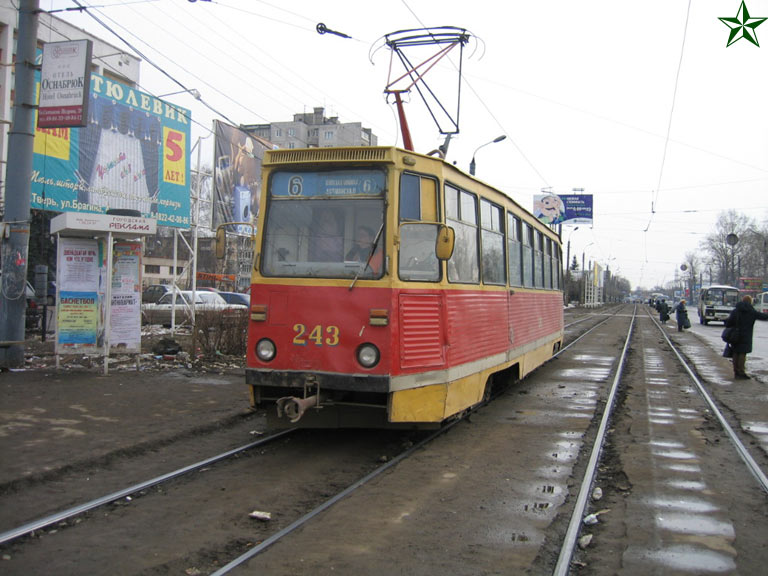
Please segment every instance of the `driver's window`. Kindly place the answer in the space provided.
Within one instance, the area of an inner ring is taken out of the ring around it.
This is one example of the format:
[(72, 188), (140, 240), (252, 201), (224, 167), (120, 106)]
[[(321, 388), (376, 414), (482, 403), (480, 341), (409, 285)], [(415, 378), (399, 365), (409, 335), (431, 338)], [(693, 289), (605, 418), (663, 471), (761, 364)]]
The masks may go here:
[(399, 275), (402, 280), (411, 281), (438, 281), (440, 277), (440, 267), (435, 251), (438, 227), (434, 224), (408, 223), (400, 225)]

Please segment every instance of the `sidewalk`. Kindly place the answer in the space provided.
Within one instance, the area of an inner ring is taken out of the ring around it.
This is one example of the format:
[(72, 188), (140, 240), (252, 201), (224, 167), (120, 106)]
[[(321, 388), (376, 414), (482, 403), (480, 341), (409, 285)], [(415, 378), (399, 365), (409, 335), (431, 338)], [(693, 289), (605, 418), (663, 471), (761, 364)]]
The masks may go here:
[(110, 374), (104, 377), (100, 358), (89, 368), (90, 360), (79, 356), (57, 370), (50, 343), (50, 355), (40, 355), (42, 347), (31, 344), (26, 351), (28, 369), (0, 372), (0, 486), (10, 481), (39, 475), (62, 466), (93, 459), (146, 442), (155, 442), (206, 427), (250, 411), (243, 369), (224, 362), (210, 364), (205, 371), (193, 370), (190, 362), (178, 362), (172, 358), (155, 358), (150, 355), (151, 361), (143, 361), (141, 371), (135, 371), (135, 359), (124, 358), (110, 365)]

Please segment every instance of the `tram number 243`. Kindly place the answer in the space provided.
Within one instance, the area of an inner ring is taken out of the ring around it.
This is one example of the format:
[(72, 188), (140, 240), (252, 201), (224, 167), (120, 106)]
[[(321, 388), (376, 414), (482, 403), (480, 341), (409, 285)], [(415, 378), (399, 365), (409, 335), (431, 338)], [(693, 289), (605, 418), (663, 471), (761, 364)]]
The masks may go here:
[(324, 328), (320, 325), (316, 325), (310, 330), (303, 324), (295, 324), (293, 328), (295, 335), (292, 342), (295, 345), (305, 346), (311, 342), (318, 346), (335, 346), (339, 344), (339, 328), (336, 326), (327, 326)]

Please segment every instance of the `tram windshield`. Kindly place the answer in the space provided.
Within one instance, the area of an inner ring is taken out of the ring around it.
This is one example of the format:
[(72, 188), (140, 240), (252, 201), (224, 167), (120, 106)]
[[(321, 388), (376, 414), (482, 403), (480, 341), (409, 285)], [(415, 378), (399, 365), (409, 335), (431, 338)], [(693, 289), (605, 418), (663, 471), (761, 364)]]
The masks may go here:
[(380, 278), (384, 272), (384, 223), (386, 177), (384, 171), (367, 169), (347, 170), (311, 172), (278, 171), (271, 176), (261, 254), (261, 271), (264, 276), (346, 278)]

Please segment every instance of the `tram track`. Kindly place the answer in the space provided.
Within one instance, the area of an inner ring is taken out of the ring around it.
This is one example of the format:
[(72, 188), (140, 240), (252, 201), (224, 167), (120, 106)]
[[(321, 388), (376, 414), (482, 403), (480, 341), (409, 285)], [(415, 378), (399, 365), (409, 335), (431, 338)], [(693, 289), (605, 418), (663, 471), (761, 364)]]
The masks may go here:
[[(752, 573), (748, 565), (757, 566), (763, 562), (752, 541), (751, 530), (739, 529), (765, 516), (750, 517), (750, 504), (735, 506), (728, 491), (745, 490), (752, 502), (762, 501), (756, 490), (765, 494), (765, 456), (763, 452), (752, 454), (741, 430), (735, 430), (714, 396), (711, 383), (705, 382), (666, 331), (652, 316), (643, 314), (644, 329), (633, 339), (631, 327), (626, 342), (640, 341), (643, 381), (630, 374), (625, 379), (619, 369), (610, 392), (612, 398), (620, 387), (624, 388), (625, 404), (617, 409), (611, 400), (606, 405), (554, 573), (564, 575), (585, 567), (590, 574), (611, 574), (619, 570), (672, 570), (677, 573), (732, 572)], [(594, 487), (612, 483), (607, 470), (620, 474), (621, 480), (609, 503), (589, 501)], [(647, 417), (646, 447), (640, 448), (638, 412)], [(598, 524), (600, 512), (605, 512), (605, 527), (589, 528), (587, 523)], [(601, 455), (607, 441), (614, 462), (606, 461)], [(577, 539), (581, 533), (586, 540), (585, 551), (578, 551)], [(631, 438), (622, 437), (618, 430), (631, 425)], [(720, 472), (724, 461), (733, 463), (725, 477)], [(622, 450), (632, 454), (632, 464), (622, 458)], [(663, 345), (655, 350), (653, 330)], [(623, 366), (628, 350), (627, 345), (620, 361)], [(598, 479), (598, 465), (604, 471), (602, 480)], [(607, 436), (609, 421), (616, 429)], [(618, 515), (612, 512), (612, 505), (622, 512)], [(619, 544), (630, 533), (633, 539)], [(669, 369), (670, 363), (677, 363), (677, 370)], [(590, 545), (593, 535), (597, 543)], [(615, 553), (617, 544), (622, 551)]]
[[(585, 566), (595, 575), (614, 573), (624, 559), (605, 562), (606, 572), (595, 568), (596, 557), (603, 558), (606, 534), (612, 523), (635, 523), (650, 533), (642, 518), (644, 504), (633, 504), (634, 492), (640, 493), (639, 473), (660, 484), (667, 479), (647, 474), (653, 467), (641, 464), (639, 452), (684, 452), (691, 437), (699, 457), (723, 458), (731, 443), (718, 440), (714, 417), (693, 392), (689, 374), (680, 369), (672, 376), (671, 362), (679, 362), (669, 343), (647, 317), (629, 318), (623, 306), (609, 313), (594, 314), (594, 322), (580, 322), (559, 354), (526, 379), (507, 388), (500, 397), (431, 437), (420, 436), (394, 450), (390, 448), (404, 437), (381, 432), (357, 439), (340, 431), (318, 434), (301, 433), (272, 452), (245, 457), (172, 482), (169, 488), (151, 491), (133, 503), (105, 507), (105, 512), (43, 541), (32, 540), (28, 557), (37, 557), (53, 546), (60, 551), (80, 539), (102, 541), (107, 553), (122, 557), (112, 541), (128, 534), (137, 539), (144, 553), (151, 557), (164, 530), (178, 530), (178, 551), (144, 564), (136, 560), (114, 574), (152, 574), (164, 571), (206, 574), (290, 573), (294, 572), (388, 574), (409, 557), (413, 574), (473, 574), (491, 570), (551, 574), (560, 553), (551, 544), (565, 541), (572, 551), (563, 565), (573, 573)], [(182, 524), (181, 516), (157, 517), (156, 507), (188, 508), (193, 493), (196, 519), (189, 525)], [(583, 518), (592, 513), (599, 517), (592, 544), (584, 550), (575, 547), (583, 534)], [(683, 439), (663, 437), (660, 432), (675, 413)], [(674, 497), (651, 493), (643, 500), (666, 502), (665, 514), (674, 520)], [(270, 522), (249, 521), (245, 514), (255, 506), (274, 513)], [(590, 465), (596, 446), (605, 443), (609, 458)], [(631, 479), (612, 490), (606, 470)], [(591, 487), (602, 486), (607, 495), (602, 503), (590, 501)], [(734, 506), (733, 532), (746, 511), (746, 505)], [(642, 547), (625, 539), (617, 546), (641, 555)], [(708, 476), (696, 482), (717, 491), (719, 479)], [(579, 491), (570, 487), (575, 474), (585, 478)], [(617, 471), (624, 450), (631, 451), (632, 459)], [(565, 535), (569, 522), (578, 527), (573, 535)], [(614, 416), (606, 416), (603, 407), (614, 405)], [(628, 437), (625, 433), (627, 415), (633, 416)], [(669, 371), (672, 384), (658, 382)], [(387, 458), (372, 458), (375, 453), (390, 452)], [(633, 322), (643, 326), (633, 333), (629, 326)], [(588, 504), (579, 511), (580, 495)], [(749, 490), (742, 478), (737, 488)], [(671, 396), (658, 404), (662, 392)], [(595, 482), (586, 477), (590, 468)]]
[[(245, 545), (248, 550), (213, 573), (218, 574), (225, 574), (259, 554), (289, 535), (295, 530), (309, 522), (324, 511), (410, 456), (430, 442), (443, 434), (463, 420), (455, 420), (451, 425), (424, 439), (406, 451), (373, 470), (361, 478), (354, 481), (347, 487), (334, 495), (320, 501), (316, 507), (305, 512), (288, 525), (267, 536), (255, 546)], [(207, 460), (182, 471), (177, 471), (138, 485), (132, 486), (83, 505), (69, 510), (63, 515), (53, 515), (27, 525), (14, 532), (13, 539), (34, 530), (60, 523), (73, 515), (77, 515), (115, 501), (139, 491), (145, 492), (148, 488), (176, 478), (183, 473), (188, 473), (210, 464), (213, 460)], [(586, 334), (597, 328), (615, 316), (612, 314), (607, 317), (602, 317), (592, 326), (587, 329)], [(226, 547), (231, 550), (241, 547), (245, 544), (241, 543)], [(250, 445), (231, 451), (234, 453), (249, 449)], [(10, 533), (5, 533), (2, 540), (4, 542), (9, 540)], [(255, 447), (261, 443), (254, 443)], [(132, 507), (139, 504), (135, 502)]]
[(137, 483), (110, 493), (37, 519), (12, 529), (0, 533), (0, 545), (6, 544), (24, 536), (30, 535), (36, 531), (70, 520), (85, 513), (114, 502), (123, 498), (128, 498), (149, 489), (191, 473), (199, 471), (204, 468), (252, 449), (266, 445), (279, 439), (295, 431), (288, 429), (259, 440), (213, 456), (142, 482)]

